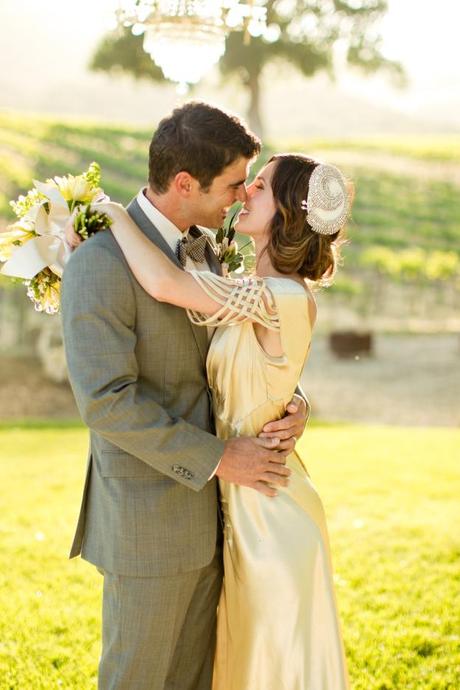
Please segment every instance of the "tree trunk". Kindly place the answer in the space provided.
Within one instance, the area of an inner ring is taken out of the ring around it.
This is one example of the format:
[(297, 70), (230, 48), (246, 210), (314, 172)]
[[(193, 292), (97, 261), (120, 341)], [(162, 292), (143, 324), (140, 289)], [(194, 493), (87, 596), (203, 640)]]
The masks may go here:
[(262, 139), (264, 133), (262, 119), (260, 111), (260, 83), (259, 81), (260, 73), (250, 75), (246, 83), (247, 88), (249, 92), (249, 101), (247, 113), (249, 128)]

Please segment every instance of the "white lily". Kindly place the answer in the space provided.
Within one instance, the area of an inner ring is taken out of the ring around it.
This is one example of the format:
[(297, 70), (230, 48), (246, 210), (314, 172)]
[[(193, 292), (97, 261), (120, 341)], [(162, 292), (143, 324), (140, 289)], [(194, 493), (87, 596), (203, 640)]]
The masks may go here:
[[(62, 275), (68, 251), (64, 241), (64, 228), (71, 214), (66, 200), (57, 187), (34, 180), (35, 188), (47, 198), (31, 208), (23, 219), (33, 223), (35, 236), (12, 250), (11, 258), (4, 264), (1, 273), (8, 276), (21, 278), (29, 280), (46, 267), (58, 276)], [(48, 213), (44, 205), (48, 205)]]
[(35, 236), (33, 225), (29, 222), (17, 221), (19, 222), (15, 223), (0, 231), (0, 261), (5, 262), (9, 260), (14, 252), (18, 247), (31, 239)]

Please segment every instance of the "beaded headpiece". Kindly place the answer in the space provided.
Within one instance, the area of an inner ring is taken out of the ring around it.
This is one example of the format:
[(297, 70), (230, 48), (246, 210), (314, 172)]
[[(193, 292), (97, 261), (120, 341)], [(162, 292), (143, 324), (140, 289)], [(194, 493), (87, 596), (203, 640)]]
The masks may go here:
[(307, 199), (302, 201), (301, 207), (307, 212), (307, 221), (314, 232), (325, 235), (331, 235), (337, 232), (345, 225), (350, 207), (350, 197), (345, 179), (342, 174), (335, 166), (324, 164), (318, 164), (311, 174)]

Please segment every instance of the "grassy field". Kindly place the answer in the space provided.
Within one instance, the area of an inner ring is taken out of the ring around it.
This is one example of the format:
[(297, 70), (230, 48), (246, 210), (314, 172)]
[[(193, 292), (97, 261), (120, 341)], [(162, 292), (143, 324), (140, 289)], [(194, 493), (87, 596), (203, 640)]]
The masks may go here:
[[(459, 508), (460, 476), (457, 459), (460, 455), (460, 432), (454, 430), (312, 425), (302, 442), (302, 449), (326, 506), (333, 547), (337, 587), (353, 690), (457, 690), (460, 686), (460, 563)], [(47, 690), (58, 688), (85, 690), (95, 687), (99, 642), (101, 580), (93, 568), (82, 561), (66, 559), (76, 517), (84, 473), (87, 433), (78, 426), (48, 424), (0, 428), (0, 467), (2, 480), (0, 494), (0, 690)]]
[[(398, 173), (398, 157), (418, 158), (423, 161), (436, 161), (440, 164), (459, 159), (460, 141), (458, 137), (380, 138), (344, 141), (316, 140), (297, 142), (296, 149), (322, 151), (326, 160), (330, 150), (376, 152), (384, 152), (395, 156), (394, 172), (383, 172), (375, 168), (345, 166), (345, 170), (356, 182), (357, 193), (349, 232), (352, 242), (347, 251), (347, 265), (353, 266), (355, 257), (364, 248), (375, 245), (399, 248), (418, 246), (431, 251), (435, 249), (460, 251), (460, 229), (458, 223), (460, 208), (458, 187), (447, 179), (428, 179)], [(30, 187), (33, 178), (44, 179), (52, 175), (83, 171), (93, 159), (102, 165), (104, 189), (113, 198), (126, 204), (146, 181), (148, 144), (152, 134), (152, 130), (93, 123), (61, 121), (0, 113), (0, 219), (12, 220), (13, 216), (7, 201)], [(260, 159), (261, 163), (279, 146), (266, 147)]]
[(312, 147), (326, 149), (370, 152), (376, 152), (411, 158), (415, 160), (421, 160), (431, 162), (458, 162), (460, 158), (460, 136), (449, 135), (425, 136), (414, 135), (416, 136), (399, 136), (363, 137), (356, 139), (316, 139), (312, 141)]

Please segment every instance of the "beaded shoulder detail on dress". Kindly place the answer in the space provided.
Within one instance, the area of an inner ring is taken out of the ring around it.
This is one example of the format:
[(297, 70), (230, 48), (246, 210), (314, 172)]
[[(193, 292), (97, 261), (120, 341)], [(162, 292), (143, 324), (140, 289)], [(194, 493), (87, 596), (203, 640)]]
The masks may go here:
[(237, 278), (225, 278), (206, 271), (190, 271), (191, 274), (209, 296), (221, 306), (212, 316), (191, 310), (186, 311), (192, 323), (203, 326), (223, 326), (239, 324), (245, 321), (252, 321), (272, 330), (279, 331), (280, 327), (279, 318), (274, 297), (265, 280), (259, 277)]

